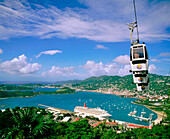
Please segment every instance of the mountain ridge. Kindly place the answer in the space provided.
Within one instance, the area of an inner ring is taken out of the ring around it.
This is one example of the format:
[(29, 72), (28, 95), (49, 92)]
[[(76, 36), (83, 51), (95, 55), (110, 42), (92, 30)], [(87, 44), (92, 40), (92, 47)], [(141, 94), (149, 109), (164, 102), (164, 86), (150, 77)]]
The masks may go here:
[[(78, 83), (74, 84), (72, 84), (72, 87), (79, 89), (86, 90), (101, 90), (108, 91), (109, 89), (113, 91), (117, 91), (122, 92), (126, 90), (131, 91), (136, 91), (136, 85), (131, 83), (133, 82), (133, 76), (131, 75), (127, 75), (122, 77), (120, 76), (115, 76), (101, 75), (103, 76), (95, 77), (96, 76), (90, 77)], [(170, 80), (169, 76), (165, 76), (154, 74), (149, 74), (150, 80), (150, 90), (148, 90), (153, 92), (156, 91), (158, 92), (167, 94), (170, 87), (169, 85), (170, 81)]]

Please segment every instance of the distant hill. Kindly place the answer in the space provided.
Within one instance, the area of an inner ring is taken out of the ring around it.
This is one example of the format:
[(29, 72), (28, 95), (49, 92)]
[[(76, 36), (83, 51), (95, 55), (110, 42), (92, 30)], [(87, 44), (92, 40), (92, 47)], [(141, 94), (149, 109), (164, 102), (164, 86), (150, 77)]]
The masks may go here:
[(54, 82), (54, 84), (65, 85), (74, 84), (79, 83), (83, 80), (70, 80), (66, 81), (58, 81)]
[[(72, 87), (75, 87), (79, 89), (92, 90), (98, 90), (109, 91), (109, 89), (112, 91), (122, 91), (122, 92), (126, 90), (131, 91), (131, 92), (136, 90), (136, 86), (137, 85), (133, 84), (132, 85), (133, 79), (132, 75), (128, 75), (123, 77), (117, 76), (109, 76), (103, 75), (105, 76), (95, 77), (91, 77), (84, 80), (78, 83), (74, 84), (72, 84)], [(170, 77), (168, 76), (164, 76), (153, 74), (149, 74), (150, 80), (150, 91), (152, 92), (163, 93), (167, 94), (170, 87)]]
[(37, 81), (0, 81), (0, 84), (39, 84), (37, 83), (46, 84), (52, 84), (53, 82)]

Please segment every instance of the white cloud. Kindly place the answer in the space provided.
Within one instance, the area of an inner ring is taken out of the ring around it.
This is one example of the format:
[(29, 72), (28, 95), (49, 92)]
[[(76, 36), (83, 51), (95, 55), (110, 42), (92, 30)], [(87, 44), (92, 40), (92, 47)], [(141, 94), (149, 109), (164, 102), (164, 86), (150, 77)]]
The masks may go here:
[(27, 57), (23, 54), (24, 55), (20, 55), (19, 58), (15, 58), (10, 61), (6, 61), (2, 63), (0, 63), (0, 71), (9, 72), (7, 73), (16, 74), (30, 74), (38, 71), (41, 67), (41, 65), (37, 63), (32, 63), (34, 64), (28, 63), (27, 62)]
[[(11, 1), (5, 0), (2, 2), (0, 2), (0, 39), (8, 39), (14, 37), (32, 36), (36, 37), (45, 38), (57, 37), (64, 38), (68, 38), (72, 37), (79, 38), (85, 38), (91, 40), (107, 42), (120, 42), (129, 40), (129, 31), (126, 24), (128, 22), (133, 22), (134, 17), (132, 2), (125, 0), (106, 0), (79, 0), (88, 7), (84, 9), (82, 8), (66, 8), (63, 10), (59, 9), (56, 7), (48, 5), (48, 7), (44, 7), (41, 5), (30, 3), (25, 0), (22, 1), (16, 0)], [(143, 1), (138, 1), (137, 5), (137, 9), (138, 13), (140, 37), (145, 40), (169, 40), (170, 36), (166, 31), (166, 30), (170, 25), (169, 11), (170, 7), (169, 1), (160, 1), (156, 3), (145, 0)]]
[(49, 51), (44, 51), (39, 53), (36, 57), (37, 58), (41, 56), (42, 54), (49, 55), (53, 55), (57, 53), (62, 53), (62, 51), (58, 50), (47, 50)]
[(162, 60), (156, 59), (151, 59), (152, 62), (160, 62)]
[(112, 60), (115, 62), (126, 65), (126, 64), (130, 64), (130, 57), (127, 55), (121, 55)]
[(94, 76), (109, 75), (113, 75), (124, 76), (129, 74), (130, 66), (131, 65), (126, 65), (123, 67), (122, 67), (119, 65), (115, 63), (105, 64), (101, 63), (103, 62), (96, 63), (93, 61), (87, 61), (85, 65), (79, 67), (86, 69), (88, 73), (88, 76)]
[(149, 67), (149, 73), (154, 73), (152, 74), (156, 73), (157, 69), (155, 65), (153, 64), (152, 63)]
[(161, 59), (164, 61), (170, 61), (170, 59), (166, 58), (167, 59)]
[(168, 52), (164, 53), (162, 53), (158, 56), (161, 57), (170, 57), (170, 53)]
[(42, 73), (43, 76), (47, 76), (55, 78), (58, 77), (74, 77), (79, 76), (79, 74), (75, 72), (75, 67), (70, 66), (72, 67), (63, 67), (63, 68), (56, 66), (52, 66), (50, 70), (47, 71)]
[(96, 45), (95, 49), (108, 49), (108, 48), (102, 45)]
[(4, 53), (3, 52), (2, 48), (1, 50), (0, 48), (0, 54)]
[(125, 65), (124, 67), (119, 70), (118, 75), (123, 76), (131, 74), (129, 71), (130, 69), (131, 71), (131, 66), (129, 65)]

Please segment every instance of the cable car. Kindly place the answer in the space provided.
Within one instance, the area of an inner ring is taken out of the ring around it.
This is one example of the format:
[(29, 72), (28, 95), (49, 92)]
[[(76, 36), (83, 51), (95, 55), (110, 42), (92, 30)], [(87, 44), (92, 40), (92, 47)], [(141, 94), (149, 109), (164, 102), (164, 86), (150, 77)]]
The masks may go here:
[(138, 84), (145, 83), (149, 83), (149, 75), (147, 74), (133, 74), (133, 79), (134, 83)]
[(138, 91), (145, 91), (149, 90), (149, 84), (147, 83), (143, 83), (139, 84), (136, 84), (137, 90)]
[(136, 73), (134, 72), (143, 71), (148, 72), (148, 53), (146, 47), (146, 45), (144, 44), (134, 44), (136, 45), (132, 45), (130, 49), (130, 62), (132, 69), (134, 75)]
[[(149, 82), (148, 67), (148, 63), (149, 59), (148, 58), (148, 54), (146, 46), (144, 43), (142, 44), (139, 43), (139, 34), (137, 20), (136, 8), (135, 4), (135, 0), (133, 0), (135, 16), (135, 22), (131, 23), (127, 23), (129, 27), (128, 27), (130, 30), (131, 48), (130, 49), (130, 62), (132, 70), (129, 71), (132, 72), (133, 72), (133, 83), (136, 83), (137, 89), (137, 91), (144, 91), (149, 90)], [(135, 28), (137, 29), (136, 31), (137, 35), (137, 39), (133, 39), (133, 33)]]

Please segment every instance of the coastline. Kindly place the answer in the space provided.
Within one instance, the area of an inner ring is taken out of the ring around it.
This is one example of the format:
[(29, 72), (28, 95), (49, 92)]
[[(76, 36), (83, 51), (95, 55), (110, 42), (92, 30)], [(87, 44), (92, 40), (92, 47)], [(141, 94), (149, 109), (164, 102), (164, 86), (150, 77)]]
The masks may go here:
[[(137, 126), (143, 126), (141, 127), (149, 128), (149, 126), (142, 125), (140, 124), (132, 123), (124, 121), (113, 119), (110, 120), (114, 121), (120, 125), (128, 125), (129, 126), (131, 124)], [(58, 108), (45, 105), (41, 104), (38, 104), (38, 106), (47, 107), (48, 108), (52, 108), (56, 110), (60, 111), (60, 113), (71, 113), (75, 114), (76, 112), (64, 109), (62, 109)], [(108, 119), (107, 118), (107, 120), (108, 120)]]
[(127, 96), (128, 97), (129, 95), (129, 98), (132, 94), (133, 93), (129, 94), (122, 92), (114, 91), (116, 92), (108, 92), (95, 90), (84, 90), (72, 88), (70, 89), (75, 89), (77, 91), (92, 92), (93, 92), (105, 94), (109, 94), (121, 96)]
[(138, 104), (134, 102), (130, 102), (137, 105), (141, 105), (144, 106), (157, 114), (157, 119), (153, 121), (155, 124), (155, 125), (160, 123), (163, 119), (164, 115), (166, 118), (166, 114), (162, 111), (156, 111), (150, 108), (150, 106), (139, 104)]
[[(138, 104), (134, 102), (131, 102), (131, 103), (144, 106), (157, 114), (157, 119), (153, 121), (155, 124), (158, 124), (164, 119), (162, 118), (167, 116), (166, 115), (163, 111), (156, 111), (152, 109), (151, 108), (151, 107), (146, 105)], [(109, 94), (121, 96), (123, 95), (127, 97), (131, 96), (131, 94), (129, 94), (117, 92), (107, 93), (109, 92), (103, 92), (96, 90), (82, 90), (78, 89), (75, 91), (83, 91), (94, 92), (98, 93)], [(133, 97), (134, 98), (138, 99), (139, 98)]]
[[(146, 107), (157, 114), (157, 119), (155, 120), (154, 121), (155, 124), (157, 124), (161, 122), (163, 118), (163, 116), (165, 116), (167, 115), (163, 113), (165, 112), (161, 112), (153, 110), (148, 106), (140, 104), (137, 105), (141, 105)], [(105, 94), (119, 95), (120, 96), (126, 94), (124, 93), (116, 92), (112, 93), (108, 92), (103, 92), (96, 90), (84, 90), (76, 89), (76, 91), (82, 91), (89, 92), (93, 92)], [(36, 97), (34, 96), (20, 96), (21, 98), (24, 97)], [(7, 97), (5, 98), (0, 98), (1, 99), (13, 98), (15, 97)], [(130, 102), (136, 104), (138, 103)], [(49, 94), (44, 94), (47, 95)]]
[(0, 98), (0, 99), (4, 99), (13, 98), (19, 98), (30, 97), (34, 97), (39, 95), (35, 95), (33, 96), (19, 96), (13, 97), (15, 96), (9, 97)]

